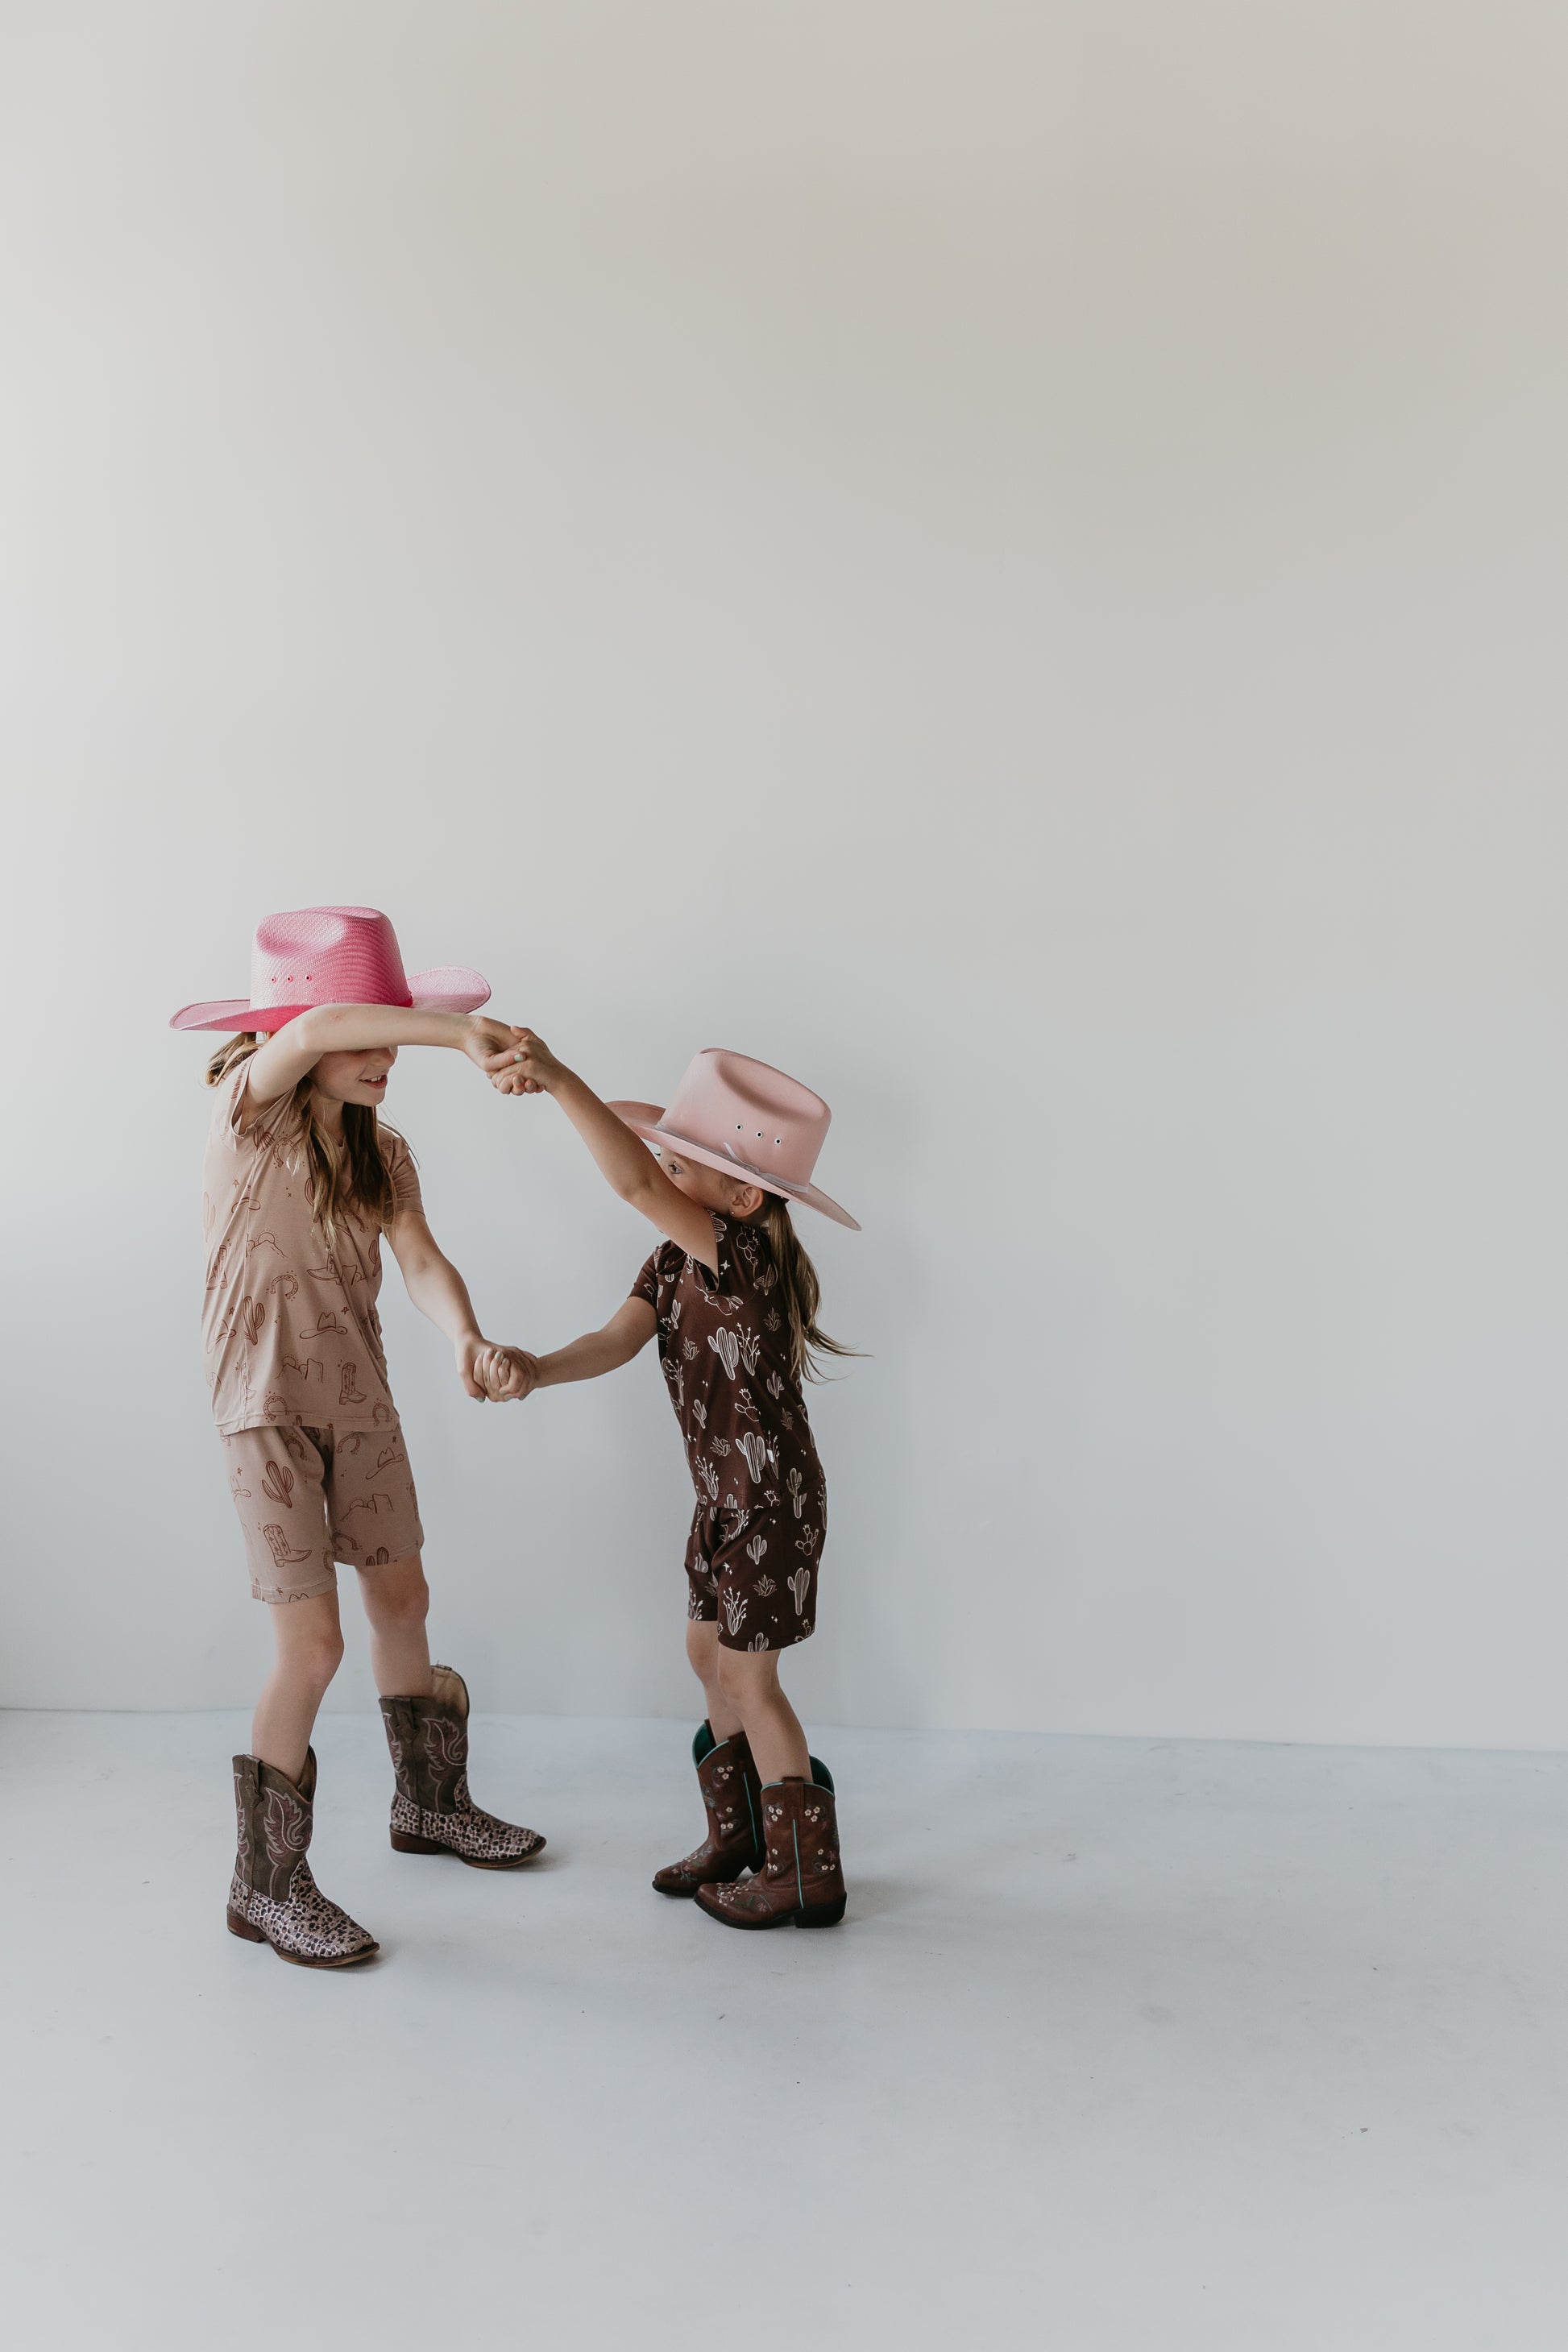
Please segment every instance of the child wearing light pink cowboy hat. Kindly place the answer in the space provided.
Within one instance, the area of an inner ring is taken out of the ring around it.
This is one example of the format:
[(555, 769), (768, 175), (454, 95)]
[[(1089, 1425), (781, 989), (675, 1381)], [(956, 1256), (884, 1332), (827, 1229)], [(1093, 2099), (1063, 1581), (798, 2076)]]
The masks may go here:
[[(268, 916), (256, 929), (249, 998), (192, 1004), (172, 1017), (174, 1029), (235, 1033), (209, 1061), (205, 1079), (217, 1092), (203, 1172), (207, 1276), (202, 1337), (214, 1410), (257, 1598), (270, 1604), (277, 1659), (255, 1712), (250, 1753), (233, 1759), (238, 1846), (226, 1911), (229, 1930), (300, 1966), (337, 1969), (373, 1958), (374, 1938), (314, 1885), (308, 1860), (317, 1773), (310, 1730), (342, 1654), (334, 1563), (346, 1560), (357, 1570), (395, 1782), (391, 1818), (393, 1847), (500, 1870), (531, 1861), (544, 1839), (478, 1809), (467, 1790), (468, 1692), (460, 1674), (429, 1660), (421, 1527), (408, 1456), (390, 1386), (376, 1308), (384, 1235), (414, 1304), (448, 1337), (466, 1393), (486, 1398), (477, 1368), (490, 1356), (462, 1279), (430, 1234), (409, 1146), (378, 1114), (402, 1045), (452, 1046), (479, 1066), (511, 1036), (507, 1024), (474, 1016), (490, 992), (477, 971), (447, 966), (406, 976), (391, 921), (371, 908), (325, 907)], [(490, 1364), (489, 1390), (504, 1395), (507, 1384)]]
[(495, 1350), (478, 1368), (496, 1395), (597, 1377), (624, 1364), (655, 1338), (697, 1495), (686, 1554), (689, 1658), (703, 1687), (708, 1715), (692, 1745), (709, 1828), (701, 1846), (653, 1878), (660, 1894), (692, 1897), (710, 1916), (736, 1928), (832, 1926), (846, 1911), (832, 1777), (814, 1757), (778, 1679), (779, 1653), (813, 1633), (826, 1517), (826, 1485), (803, 1394), (818, 1356), (849, 1354), (817, 1324), (818, 1278), (791, 1222), (791, 1205), (799, 1202), (851, 1228), (857, 1222), (812, 1181), (830, 1115), (820, 1097), (763, 1062), (712, 1048), (695, 1057), (669, 1106), (602, 1101), (530, 1031), (521, 1030), (485, 1063), (502, 1092), (552, 1094), (615, 1190), (664, 1234), (610, 1323), (549, 1355)]

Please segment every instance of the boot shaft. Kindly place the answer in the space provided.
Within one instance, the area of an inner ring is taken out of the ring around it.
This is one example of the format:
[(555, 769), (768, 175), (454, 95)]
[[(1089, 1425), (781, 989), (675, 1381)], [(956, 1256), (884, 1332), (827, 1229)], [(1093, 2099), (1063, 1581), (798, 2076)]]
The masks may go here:
[(771, 1887), (790, 1890), (803, 1907), (843, 1890), (834, 1791), (830, 1786), (795, 1778), (766, 1785), (762, 1791), (763, 1822), (766, 1858), (762, 1875)]
[(453, 1811), (464, 1783), (468, 1760), (467, 1688), (454, 1669), (436, 1667), (437, 1694), (427, 1697), (382, 1696), (380, 1705), (399, 1794), (418, 1810), (442, 1813)]
[[(761, 1790), (760, 1778), (744, 1731), (722, 1742), (713, 1742), (710, 1728), (705, 1724), (694, 1741), (698, 1781), (710, 1821), (710, 1839), (717, 1847), (727, 1851), (744, 1846), (753, 1867), (760, 1865), (763, 1851)], [(698, 1753), (705, 1734), (710, 1744)]]
[(308, 1852), (311, 1837), (316, 1761), (311, 1749), (299, 1784), (253, 1755), (236, 1756), (233, 1760), (237, 1825), (237, 1868), (243, 1885), (274, 1901), (287, 1902), (296, 1869)]

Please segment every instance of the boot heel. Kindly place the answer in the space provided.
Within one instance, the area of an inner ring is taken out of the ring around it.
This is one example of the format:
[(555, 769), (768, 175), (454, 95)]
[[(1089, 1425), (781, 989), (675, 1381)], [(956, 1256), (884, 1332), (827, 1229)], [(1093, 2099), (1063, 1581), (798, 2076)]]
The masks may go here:
[(829, 1927), (843, 1921), (847, 1906), (847, 1897), (841, 1896), (835, 1901), (797, 1912), (795, 1916), (795, 1927), (802, 1928), (815, 1928)]
[(393, 1829), (390, 1833), (390, 1842), (394, 1850), (407, 1853), (438, 1855), (448, 1853), (451, 1850), (439, 1843)]
[(262, 1931), (233, 1909), (228, 1907), (226, 1914), (227, 1927), (230, 1933), (244, 1939), (258, 1943), (263, 1943), (267, 1940)]

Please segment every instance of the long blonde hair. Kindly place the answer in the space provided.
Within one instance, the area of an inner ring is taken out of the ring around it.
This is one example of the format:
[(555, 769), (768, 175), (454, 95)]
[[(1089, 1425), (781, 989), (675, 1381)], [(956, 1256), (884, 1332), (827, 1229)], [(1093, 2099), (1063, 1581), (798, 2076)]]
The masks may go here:
[[(312, 1073), (307, 1072), (293, 1089), (292, 1108), (300, 1128), (310, 1181), (312, 1211), (331, 1246), (336, 1243), (338, 1216), (358, 1208), (373, 1223), (385, 1229), (395, 1222), (396, 1197), (374, 1108), (344, 1103), (342, 1145), (321, 1122), (312, 1102)], [(237, 1033), (214, 1054), (205, 1073), (206, 1085), (214, 1087), (257, 1051), (264, 1040), (259, 1034)]]
[(815, 1266), (795, 1231), (786, 1200), (769, 1192), (754, 1218), (766, 1235), (778, 1276), (778, 1295), (787, 1333), (790, 1366), (796, 1381), (824, 1378), (818, 1357), (853, 1357), (860, 1352), (828, 1336), (816, 1320), (821, 1290)]

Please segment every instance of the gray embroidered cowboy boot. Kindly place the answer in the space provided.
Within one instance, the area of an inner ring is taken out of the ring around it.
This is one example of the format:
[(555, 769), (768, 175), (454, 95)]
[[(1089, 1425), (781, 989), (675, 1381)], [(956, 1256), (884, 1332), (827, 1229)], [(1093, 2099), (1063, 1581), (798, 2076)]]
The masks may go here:
[(828, 1927), (843, 1919), (847, 1897), (840, 1863), (833, 1786), (823, 1767), (812, 1759), (817, 1780), (790, 1778), (765, 1786), (762, 1791), (765, 1864), (761, 1872), (740, 1883), (703, 1885), (695, 1898), (702, 1910), (723, 1924), (737, 1928), (767, 1928), (791, 1923), (803, 1927)]
[(430, 1854), (451, 1853), (475, 1868), (510, 1869), (534, 1859), (547, 1841), (532, 1830), (508, 1823), (475, 1806), (467, 1780), (468, 1694), (461, 1675), (439, 1664), (432, 1668), (433, 1694), (430, 1697), (383, 1696), (380, 1703), (397, 1785), (391, 1811), (391, 1844), (398, 1852)]
[(658, 1870), (651, 1882), (654, 1889), (668, 1896), (692, 1897), (703, 1884), (727, 1883), (762, 1865), (761, 1784), (744, 1731), (717, 1744), (709, 1723), (705, 1720), (692, 1739), (692, 1754), (700, 1788), (709, 1816), (708, 1833), (703, 1843), (681, 1862)]
[(252, 1755), (235, 1756), (233, 1762), (237, 1834), (237, 1861), (228, 1897), (226, 1921), (230, 1932), (247, 1940), (268, 1943), (286, 1961), (309, 1968), (341, 1968), (371, 1958), (380, 1948), (369, 1933), (316, 1887), (307, 1858), (311, 1834), (317, 1761), (311, 1749), (298, 1784)]

